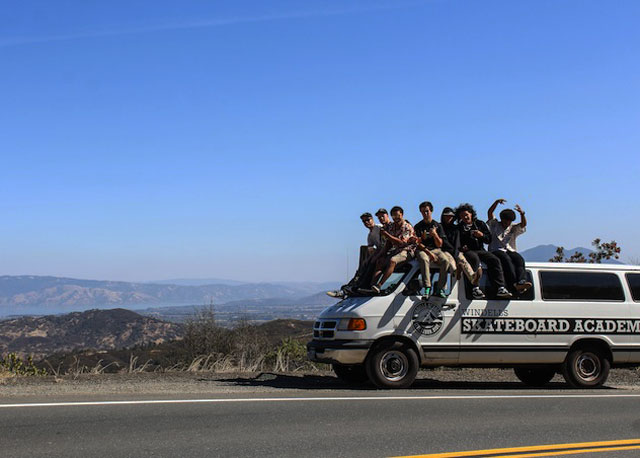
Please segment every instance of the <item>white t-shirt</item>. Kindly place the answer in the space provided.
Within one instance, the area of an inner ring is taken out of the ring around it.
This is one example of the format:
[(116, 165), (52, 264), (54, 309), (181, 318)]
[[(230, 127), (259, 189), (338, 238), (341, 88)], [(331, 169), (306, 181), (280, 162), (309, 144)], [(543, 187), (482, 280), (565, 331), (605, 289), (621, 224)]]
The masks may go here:
[(515, 224), (511, 223), (507, 228), (503, 228), (502, 224), (497, 219), (493, 218), (487, 222), (489, 228), (491, 233), (492, 239), (489, 245), (489, 251), (497, 251), (497, 250), (517, 252), (516, 242), (516, 238), (527, 230), (519, 223)]
[(382, 225), (376, 224), (370, 231), (367, 237), (367, 245), (370, 247), (380, 248), (383, 244), (381, 233)]

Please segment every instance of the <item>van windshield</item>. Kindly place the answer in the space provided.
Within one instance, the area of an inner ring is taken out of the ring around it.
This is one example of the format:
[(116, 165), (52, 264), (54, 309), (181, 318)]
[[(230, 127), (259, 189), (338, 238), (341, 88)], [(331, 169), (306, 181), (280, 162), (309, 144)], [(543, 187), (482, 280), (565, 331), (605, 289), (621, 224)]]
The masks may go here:
[(402, 280), (404, 276), (405, 276), (407, 272), (399, 271), (395, 271), (385, 282), (381, 287), (381, 294), (387, 294), (393, 291)]

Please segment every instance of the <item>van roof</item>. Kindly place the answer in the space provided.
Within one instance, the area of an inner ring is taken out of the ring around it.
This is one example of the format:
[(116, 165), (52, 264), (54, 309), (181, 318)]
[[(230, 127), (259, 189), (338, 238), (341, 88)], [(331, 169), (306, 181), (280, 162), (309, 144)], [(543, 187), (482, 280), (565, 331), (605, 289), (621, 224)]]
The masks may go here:
[(640, 272), (640, 266), (638, 265), (615, 264), (579, 263), (566, 263), (544, 262), (526, 262), (526, 267), (541, 269), (566, 270), (595, 270), (618, 271), (629, 271)]

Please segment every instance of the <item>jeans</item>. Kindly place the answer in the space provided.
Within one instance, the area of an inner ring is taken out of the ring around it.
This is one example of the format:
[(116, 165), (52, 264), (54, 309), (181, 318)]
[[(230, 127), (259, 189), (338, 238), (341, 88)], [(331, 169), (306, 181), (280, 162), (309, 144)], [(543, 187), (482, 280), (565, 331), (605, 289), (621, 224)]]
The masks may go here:
[(491, 253), (483, 250), (464, 251), (464, 255), (474, 270), (475, 270), (480, 266), (480, 262), (483, 262), (487, 267), (489, 278), (493, 285), (498, 288), (505, 287), (504, 275), (500, 259)]
[(490, 253), (498, 257), (502, 265), (505, 279), (509, 285), (513, 285), (521, 281), (526, 279), (525, 262), (523, 257), (518, 252), (497, 250)]
[(366, 287), (371, 285), (372, 277), (375, 272), (376, 262), (372, 262), (371, 258), (375, 252), (367, 246), (360, 246), (359, 266), (353, 278), (346, 284), (340, 287), (342, 290), (352, 288)]

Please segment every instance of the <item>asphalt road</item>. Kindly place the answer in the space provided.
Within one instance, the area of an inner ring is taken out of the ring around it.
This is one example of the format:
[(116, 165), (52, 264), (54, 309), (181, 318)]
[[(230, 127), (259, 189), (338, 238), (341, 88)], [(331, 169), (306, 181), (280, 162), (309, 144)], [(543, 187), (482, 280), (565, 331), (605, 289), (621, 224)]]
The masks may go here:
[[(329, 456), (368, 457), (408, 455), (494, 448), (616, 440), (640, 438), (640, 393), (636, 390), (603, 390), (587, 391), (555, 390), (492, 390), (316, 391), (286, 389), (275, 393), (221, 393), (216, 396), (156, 396), (142, 395), (110, 396), (124, 403), (81, 405), (65, 403), (91, 401), (96, 397), (81, 395), (56, 405), (31, 405), (35, 401), (53, 402), (57, 401), (24, 397), (0, 399), (0, 426), (3, 457), (65, 456), (70, 457), (121, 457), (284, 456)], [(640, 449), (591, 453), (586, 456), (640, 456)], [(129, 404), (144, 400), (157, 402)], [(165, 403), (168, 399), (186, 401)]]

